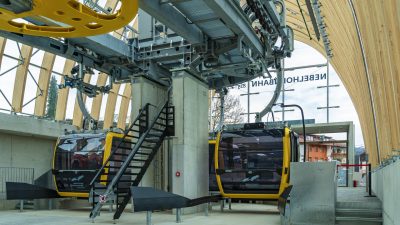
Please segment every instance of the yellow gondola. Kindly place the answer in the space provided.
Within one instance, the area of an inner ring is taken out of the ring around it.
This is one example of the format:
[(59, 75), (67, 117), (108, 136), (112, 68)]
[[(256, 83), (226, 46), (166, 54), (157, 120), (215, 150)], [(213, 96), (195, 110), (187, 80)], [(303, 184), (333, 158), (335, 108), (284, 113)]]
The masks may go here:
[(221, 195), (226, 198), (242, 199), (277, 200), (284, 190), (289, 186), (290, 178), (290, 163), (298, 160), (299, 156), (298, 151), (298, 136), (286, 126), (266, 129), (264, 123), (257, 123), (255, 124), (246, 124), (240, 128), (236, 128), (232, 130), (225, 130), (217, 134), (214, 155), (214, 161), (216, 180)]
[[(110, 132), (88, 133), (72, 134), (61, 136), (58, 140), (54, 150), (52, 170), (53, 172), (53, 179), (55, 184), (56, 190), (61, 197), (69, 197), (88, 198), (90, 189), (89, 184), (97, 172), (107, 160), (111, 153), (113, 146), (117, 145), (123, 136), (121, 133)], [(102, 179), (106, 180), (107, 178)]]

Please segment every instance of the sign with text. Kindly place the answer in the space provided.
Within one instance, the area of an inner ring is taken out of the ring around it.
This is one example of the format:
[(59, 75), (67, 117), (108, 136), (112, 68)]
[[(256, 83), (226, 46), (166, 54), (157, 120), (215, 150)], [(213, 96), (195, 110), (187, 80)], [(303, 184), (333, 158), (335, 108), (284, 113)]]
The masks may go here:
[[(320, 73), (318, 74), (314, 74), (297, 76), (293, 76), (285, 77), (284, 82), (286, 84), (301, 83), (319, 81), (328, 79), (327, 78), (327, 74), (325, 73)], [(265, 79), (259, 78), (253, 79), (255, 80), (250, 81), (250, 87), (264, 87), (269, 86), (276, 85), (277, 81), (277, 78), (269, 78)], [(247, 88), (247, 82), (245, 83), (239, 84), (235, 86), (229, 87), (232, 89), (238, 89)]]

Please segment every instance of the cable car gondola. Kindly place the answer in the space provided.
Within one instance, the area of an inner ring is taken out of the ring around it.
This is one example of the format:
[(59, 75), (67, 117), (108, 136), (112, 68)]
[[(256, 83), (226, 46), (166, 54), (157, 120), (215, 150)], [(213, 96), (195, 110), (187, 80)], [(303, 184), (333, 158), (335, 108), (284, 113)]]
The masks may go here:
[[(223, 197), (235, 199), (270, 200), (277, 200), (282, 192), (289, 186), (290, 178), (290, 162), (297, 162), (299, 157), (298, 150), (298, 136), (289, 127), (281, 125), (273, 128), (265, 128), (265, 123), (257, 123), (253, 124), (236, 125), (233, 129), (228, 129), (218, 133), (215, 144), (214, 161), (216, 181), (220, 192)], [(213, 144), (209, 142), (210, 146)]]
[(58, 139), (54, 152), (53, 161), (53, 177), (57, 193), (62, 197), (69, 197), (88, 198), (90, 189), (89, 185), (97, 172), (102, 166), (110, 155), (114, 145), (117, 145), (123, 136), (121, 133), (109, 132), (102, 132), (100, 133), (90, 133), (70, 134), (62, 136)]

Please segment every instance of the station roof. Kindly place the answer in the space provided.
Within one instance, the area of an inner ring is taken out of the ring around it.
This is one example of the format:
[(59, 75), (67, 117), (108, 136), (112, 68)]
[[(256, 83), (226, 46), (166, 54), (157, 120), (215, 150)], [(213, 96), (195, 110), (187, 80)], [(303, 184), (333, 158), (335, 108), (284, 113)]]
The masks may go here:
[[(373, 164), (377, 165), (383, 160), (393, 155), (395, 151), (400, 149), (400, 56), (400, 2), (396, 0), (375, 1), (355, 0), (343, 0), (339, 1), (325, 0), (319, 0), (320, 4), (319, 8), (323, 17), (328, 41), (333, 55), (330, 61), (342, 80), (354, 104), (360, 120), (366, 148)], [(15, 74), (14, 88), (10, 97), (10, 103), (14, 112), (18, 113), (23, 112), (24, 107), (30, 100), (25, 90), (29, 68), (35, 67), (37, 72), (34, 76), (38, 77), (38, 89), (33, 93), (39, 93), (33, 101), (35, 105), (34, 116), (43, 117), (45, 112), (49, 79), (52, 73), (56, 56), (49, 53), (42, 54), (41, 65), (34, 66), (29, 64), (35, 53), (32, 47), (23, 45), (21, 49), (21, 56)], [(111, 126), (115, 115), (118, 114), (118, 127), (125, 127), (128, 115), (131, 93), (131, 84), (122, 85), (116, 84), (106, 98), (101, 95), (94, 99), (90, 111), (95, 118), (104, 117), (105, 128)], [(318, 40), (309, 14), (306, 5), (306, 0), (286, 0), (287, 14), (287, 24), (293, 28), (295, 35), (295, 39), (309, 45), (326, 55), (323, 39)], [(67, 103), (70, 93), (69, 89), (59, 90), (59, 98), (57, 103), (56, 120), (62, 121), (66, 119)], [(82, 127), (82, 115), (76, 102), (73, 111), (73, 124)], [(7, 40), (0, 37), (0, 66), (4, 59)], [(62, 74), (69, 74), (75, 62), (65, 59)], [(105, 85), (108, 77), (104, 74), (100, 74), (95, 82), (99, 85)], [(333, 131), (346, 129), (344, 125), (329, 129)], [(85, 79), (90, 82), (92, 76), (88, 75)], [(108, 0), (107, 4), (111, 6), (114, 0)], [(121, 108), (116, 108), (118, 100)], [(120, 36), (117, 32), (114, 36)], [(100, 110), (104, 107), (108, 110)], [(316, 132), (319, 128), (313, 128)], [(5, 87), (2, 83), (0, 87)]]

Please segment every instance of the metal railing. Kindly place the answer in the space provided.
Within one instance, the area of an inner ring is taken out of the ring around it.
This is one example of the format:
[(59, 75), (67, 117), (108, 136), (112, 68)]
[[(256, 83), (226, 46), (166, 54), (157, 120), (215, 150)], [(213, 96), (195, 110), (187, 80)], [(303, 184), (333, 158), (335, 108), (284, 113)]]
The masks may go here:
[(34, 168), (27, 168), (7, 167), (0, 167), (0, 200), (5, 200), (6, 198), (6, 182), (18, 182), (32, 184), (34, 183)]

